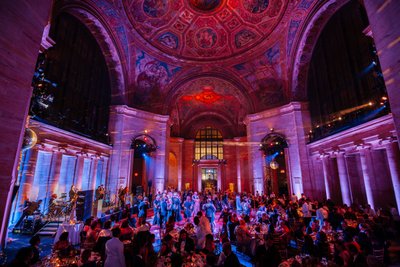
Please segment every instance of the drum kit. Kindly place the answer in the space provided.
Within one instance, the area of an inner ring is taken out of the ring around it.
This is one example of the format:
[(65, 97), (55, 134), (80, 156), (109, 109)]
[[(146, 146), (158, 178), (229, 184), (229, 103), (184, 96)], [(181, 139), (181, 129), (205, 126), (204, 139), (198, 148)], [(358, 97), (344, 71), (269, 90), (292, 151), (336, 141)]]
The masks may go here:
[(66, 201), (67, 195), (66, 193), (62, 193), (60, 197), (61, 198), (57, 198), (56, 199), (57, 195), (53, 195), (54, 197), (53, 201), (50, 203), (47, 216), (47, 219), (50, 220), (58, 219), (63, 217), (67, 218), (71, 213), (75, 204), (75, 200), (70, 201)]

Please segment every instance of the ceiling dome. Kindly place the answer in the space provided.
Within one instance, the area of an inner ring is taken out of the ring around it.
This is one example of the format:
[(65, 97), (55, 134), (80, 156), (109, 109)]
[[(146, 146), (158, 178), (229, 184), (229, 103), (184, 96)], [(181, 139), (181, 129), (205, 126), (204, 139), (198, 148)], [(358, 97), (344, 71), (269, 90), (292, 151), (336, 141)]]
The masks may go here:
[(129, 0), (124, 2), (126, 12), (132, 25), (145, 41), (165, 54), (182, 59), (197, 61), (206, 61), (226, 59), (242, 53), (252, 53), (251, 49), (260, 44), (270, 35), (281, 19), (286, 8), (286, 1), (282, 0), (191, 0), (178, 0), (174, 1), (164, 0)]

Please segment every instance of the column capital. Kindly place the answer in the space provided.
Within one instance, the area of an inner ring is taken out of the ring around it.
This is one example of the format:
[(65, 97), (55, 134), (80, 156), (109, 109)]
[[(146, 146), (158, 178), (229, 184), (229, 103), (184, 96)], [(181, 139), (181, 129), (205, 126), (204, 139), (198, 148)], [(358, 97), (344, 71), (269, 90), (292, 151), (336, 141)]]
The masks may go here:
[(331, 154), (325, 151), (322, 150), (318, 152), (317, 157), (321, 160), (325, 158), (329, 158), (331, 155)]
[(355, 143), (354, 141), (355, 149), (355, 150), (360, 151), (369, 150), (373, 147), (372, 144), (364, 142), (365, 141), (356, 141)]
[(334, 147), (332, 151), (332, 155), (340, 156), (344, 156), (346, 152), (347, 151), (338, 147)]
[(393, 143), (397, 141), (397, 138), (395, 136), (389, 135), (391, 136), (386, 136), (380, 137), (380, 139), (379, 144), (381, 145), (385, 145)]

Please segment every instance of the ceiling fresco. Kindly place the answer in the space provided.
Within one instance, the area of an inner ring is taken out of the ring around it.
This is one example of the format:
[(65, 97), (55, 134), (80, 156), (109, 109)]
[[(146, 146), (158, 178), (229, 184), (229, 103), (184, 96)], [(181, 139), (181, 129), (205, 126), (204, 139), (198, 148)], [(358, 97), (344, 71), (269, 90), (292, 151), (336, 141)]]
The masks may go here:
[[(106, 61), (110, 68), (112, 77), (119, 75), (119, 90), (126, 93), (116, 93), (114, 104), (125, 104), (143, 110), (159, 114), (170, 115), (174, 123), (174, 130), (176, 134), (184, 132), (190, 119), (196, 117), (198, 122), (211, 123), (210, 118), (221, 125), (232, 127), (231, 134), (243, 132), (243, 120), (247, 114), (255, 113), (293, 101), (304, 99), (304, 89), (300, 93), (291, 89), (291, 77), (299, 64), (295, 63), (295, 59), (300, 58), (300, 64), (305, 56), (298, 57), (298, 47), (302, 45), (306, 47), (305, 51), (312, 51), (312, 42), (299, 43), (308, 19), (318, 8), (319, 1), (313, 0), (139, 0), (61, 0), (56, 3), (65, 9), (71, 8), (73, 14), (77, 16), (87, 15), (80, 18), (92, 32), (104, 51)], [(305, 80), (307, 76), (299, 74), (297, 80)]]
[(280, 21), (286, 9), (287, 1), (281, 0), (261, 0), (257, 1), (251, 0), (178, 0), (174, 1), (162, 0), (123, 0), (126, 13), (135, 30), (149, 43), (166, 54), (179, 58), (197, 61), (206, 61), (229, 58), (233, 56), (247, 52), (261, 43), (270, 35)]
[(214, 77), (202, 77), (188, 82), (181, 87), (174, 97), (175, 101), (173, 109), (170, 113), (174, 115), (175, 124), (185, 128), (185, 125), (190, 124), (193, 118), (210, 117), (217, 117), (222, 121), (231, 125), (238, 125), (239, 122), (242, 121), (250, 108), (251, 104), (247, 102), (247, 99), (241, 91), (233, 84), (223, 79)]

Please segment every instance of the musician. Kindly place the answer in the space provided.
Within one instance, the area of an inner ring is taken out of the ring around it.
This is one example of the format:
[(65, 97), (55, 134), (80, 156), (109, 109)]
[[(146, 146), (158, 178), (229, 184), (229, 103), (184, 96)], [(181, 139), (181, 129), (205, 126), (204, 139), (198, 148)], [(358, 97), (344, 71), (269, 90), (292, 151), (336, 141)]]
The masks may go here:
[(125, 196), (127, 192), (127, 187), (123, 188), (121, 185), (121, 188), (119, 190), (118, 195), (120, 203), (121, 208), (124, 209), (125, 207)]
[(76, 202), (78, 196), (77, 193), (78, 193), (78, 189), (73, 185), (72, 184), (69, 192), (69, 194), (70, 202), (72, 203)]
[(57, 204), (57, 194), (52, 194), (49, 200), (49, 210), (48, 214), (52, 216), (56, 216), (60, 214), (62, 210), (62, 208), (61, 206)]
[(105, 191), (103, 186), (102, 188), (102, 185), (100, 186), (96, 189), (95, 195), (95, 199), (98, 200), (100, 200), (104, 198)]
[(37, 202), (31, 201), (33, 202), (29, 202), (29, 200), (26, 204), (28, 205), (24, 208), (22, 215), (18, 221), (15, 226), (17, 229), (17, 227), (21, 227), (21, 224), (26, 217), (32, 215), (38, 210), (40, 209), (40, 205), (42, 202), (42, 200), (38, 200)]

